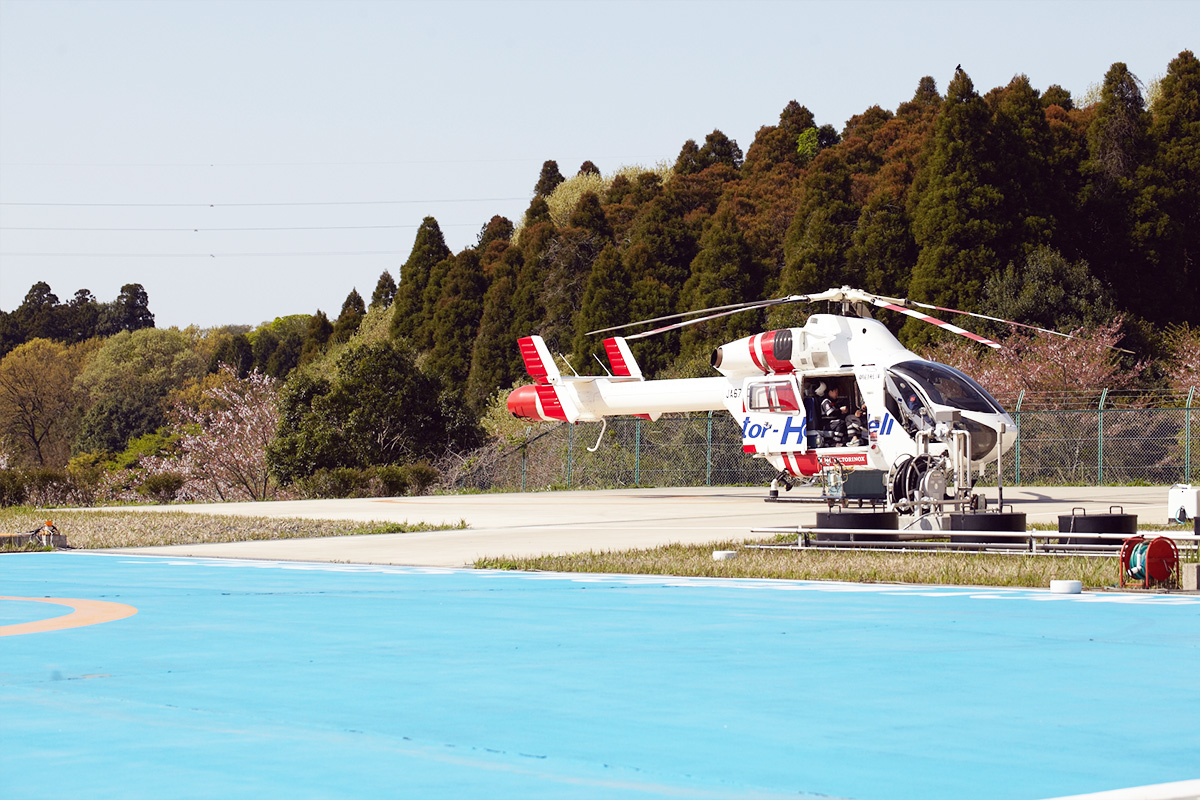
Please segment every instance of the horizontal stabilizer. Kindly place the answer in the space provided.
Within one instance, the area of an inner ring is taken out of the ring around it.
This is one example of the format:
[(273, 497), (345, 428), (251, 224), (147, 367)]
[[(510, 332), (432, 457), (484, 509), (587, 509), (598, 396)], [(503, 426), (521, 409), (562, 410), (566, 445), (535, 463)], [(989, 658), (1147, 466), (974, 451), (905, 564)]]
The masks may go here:
[(516, 389), (508, 396), (507, 405), (509, 412), (518, 417), (546, 421), (576, 422), (579, 418), (579, 412), (574, 402), (560, 394), (565, 389), (550, 385), (526, 385)]

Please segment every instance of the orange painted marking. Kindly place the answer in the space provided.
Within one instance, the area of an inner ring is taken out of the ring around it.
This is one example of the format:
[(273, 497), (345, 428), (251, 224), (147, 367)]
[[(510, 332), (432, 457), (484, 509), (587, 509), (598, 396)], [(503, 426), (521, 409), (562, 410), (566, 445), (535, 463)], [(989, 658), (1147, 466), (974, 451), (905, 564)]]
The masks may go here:
[(0, 596), (0, 600), (27, 601), (48, 603), (66, 606), (73, 609), (72, 613), (39, 621), (0, 626), (0, 637), (7, 636), (61, 630), (92, 625), (121, 619), (135, 615), (139, 611), (134, 607), (120, 603), (84, 599), (15, 597)]

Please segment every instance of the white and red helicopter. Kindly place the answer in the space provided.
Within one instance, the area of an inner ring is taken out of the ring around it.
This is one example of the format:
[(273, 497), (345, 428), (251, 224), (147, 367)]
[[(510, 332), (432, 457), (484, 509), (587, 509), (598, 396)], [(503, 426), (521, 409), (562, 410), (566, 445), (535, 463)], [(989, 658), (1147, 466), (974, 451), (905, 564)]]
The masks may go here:
[[(955, 368), (922, 358), (904, 347), (883, 324), (867, 316), (873, 306), (913, 316), (996, 349), (1000, 344), (923, 313), (912, 307), (966, 313), (846, 287), (818, 293), (733, 305), (648, 320), (633, 325), (661, 322), (697, 314), (701, 316), (628, 336), (603, 340), (612, 370), (608, 376), (563, 376), (541, 337), (531, 336), (518, 340), (522, 356), (534, 384), (519, 387), (510, 394), (506, 406), (515, 417), (572, 423), (605, 420), (609, 416), (634, 415), (654, 420), (664, 413), (728, 411), (741, 429), (744, 452), (768, 461), (783, 477), (871, 469), (885, 472), (888, 509), (907, 513), (949, 504), (977, 506), (972, 488), (979, 473), (1014, 445), (1018, 427), (998, 402), (974, 380)], [(720, 375), (709, 378), (645, 380), (626, 341), (735, 313), (789, 303), (820, 301), (841, 303), (841, 314), (813, 314), (803, 327), (767, 331), (724, 344), (714, 351), (711, 364)], [(858, 415), (848, 430), (821, 414), (821, 405), (837, 389), (834, 404)], [(619, 326), (591, 333), (604, 333), (627, 327)]]

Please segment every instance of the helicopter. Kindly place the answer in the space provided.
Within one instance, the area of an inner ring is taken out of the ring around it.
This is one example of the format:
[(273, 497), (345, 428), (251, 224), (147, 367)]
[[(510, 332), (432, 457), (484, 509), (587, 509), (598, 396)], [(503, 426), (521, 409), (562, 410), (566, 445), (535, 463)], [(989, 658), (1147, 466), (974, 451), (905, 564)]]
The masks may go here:
[[(817, 476), (840, 485), (845, 473), (872, 469), (884, 474), (888, 511), (926, 514), (948, 505), (974, 509), (987, 502), (972, 492), (979, 473), (1015, 445), (1018, 427), (996, 399), (969, 376), (951, 366), (928, 360), (905, 348), (883, 324), (869, 316), (873, 306), (915, 317), (988, 347), (999, 348), (999, 343), (917, 310), (923, 308), (991, 319), (996, 318), (871, 293), (846, 286), (823, 292), (741, 303), (662, 317), (590, 332), (598, 334), (688, 317), (644, 332), (606, 338), (603, 343), (611, 368), (605, 376), (562, 375), (541, 336), (521, 337), (519, 349), (533, 384), (515, 388), (506, 400), (509, 412), (518, 417), (543, 421), (604, 422), (595, 450), (602, 440), (608, 416), (632, 415), (655, 421), (664, 413), (727, 411), (741, 430), (744, 453), (767, 461), (778, 473), (772, 489), (781, 481), (790, 489), (792, 478)], [(628, 341), (741, 312), (791, 303), (824, 301), (840, 306), (839, 313), (813, 313), (802, 327), (760, 332), (717, 347), (710, 360), (717, 377), (646, 380), (633, 355)]]

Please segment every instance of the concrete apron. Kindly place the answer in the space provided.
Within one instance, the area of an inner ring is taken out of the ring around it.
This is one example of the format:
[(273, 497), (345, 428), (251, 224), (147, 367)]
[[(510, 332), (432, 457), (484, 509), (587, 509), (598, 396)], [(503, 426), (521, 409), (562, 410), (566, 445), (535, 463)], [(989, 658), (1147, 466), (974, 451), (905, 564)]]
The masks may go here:
[[(386, 564), (449, 567), (469, 566), (480, 557), (527, 556), (654, 547), (674, 543), (699, 544), (741, 541), (750, 538), (752, 529), (812, 526), (823, 503), (766, 503), (763, 487), (702, 487), (497, 494), (128, 507), (121, 511), (170, 512), (276, 518), (297, 518), (468, 525), (468, 529), (410, 533), (138, 548), (119, 551), (138, 554)], [(1004, 489), (1004, 503), (1026, 514), (1029, 523), (1050, 522), (1080, 506), (1090, 513), (1107, 513), (1112, 505), (1139, 516), (1139, 524), (1166, 523), (1167, 487), (1009, 487)], [(818, 498), (819, 489), (798, 488), (780, 498)], [(998, 500), (996, 489), (988, 489), (989, 508)]]

